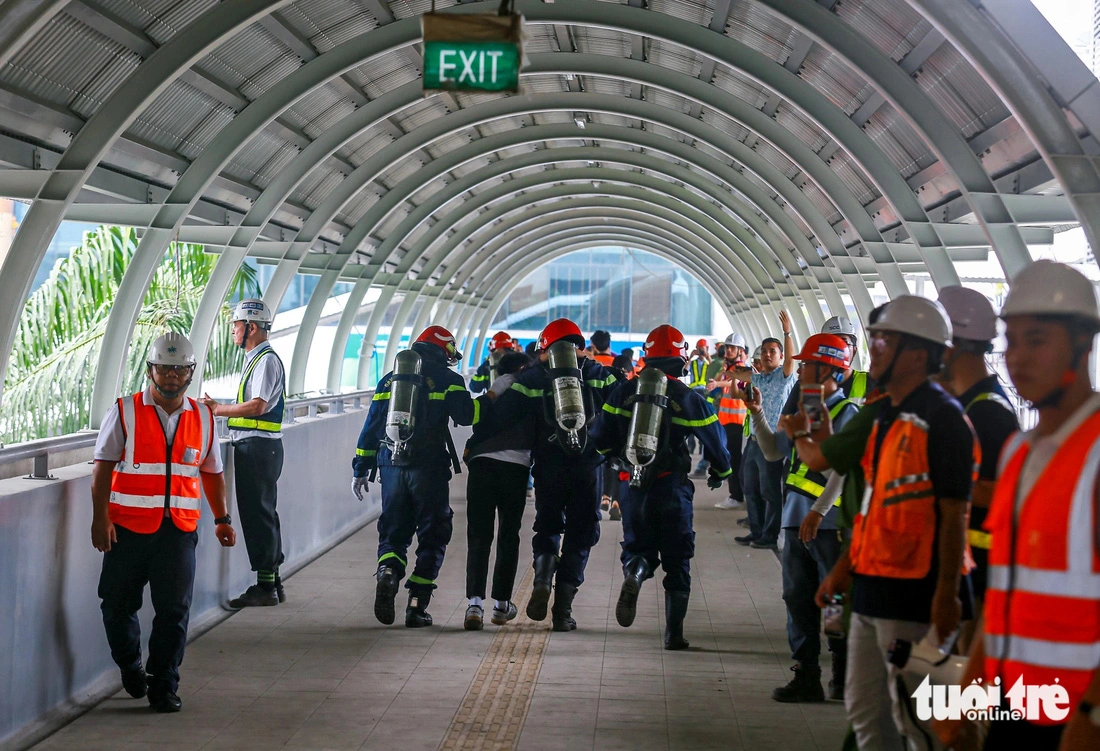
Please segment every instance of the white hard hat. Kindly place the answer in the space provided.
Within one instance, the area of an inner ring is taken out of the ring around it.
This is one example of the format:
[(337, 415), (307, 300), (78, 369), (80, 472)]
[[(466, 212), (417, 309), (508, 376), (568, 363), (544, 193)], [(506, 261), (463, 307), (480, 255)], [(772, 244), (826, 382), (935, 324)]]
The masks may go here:
[(822, 327), (819, 333), (824, 334), (829, 334), (856, 337), (856, 330), (851, 320), (845, 316), (833, 316), (826, 321)]
[(996, 315), (990, 302), (984, 295), (976, 290), (960, 286), (952, 286), (941, 289), (938, 300), (947, 313), (951, 323), (954, 337), (967, 340), (983, 342), (992, 341), (997, 335)]
[(762, 346), (757, 346), (753, 352), (751, 359), (756, 360), (761, 358), (762, 354)]
[(725, 338), (724, 344), (727, 346), (739, 347), (744, 349), (747, 348), (747, 344), (743, 336), (738, 333), (732, 333)]
[(1100, 313), (1092, 284), (1084, 274), (1067, 265), (1043, 259), (1034, 262), (1020, 271), (1010, 283), (1009, 293), (1000, 313), (1001, 318), (1017, 315), (1071, 315), (1100, 324)]
[(881, 331), (901, 333), (942, 345), (950, 345), (952, 341), (952, 329), (950, 320), (942, 305), (938, 302), (914, 295), (900, 295), (889, 302), (875, 323), (868, 326), (867, 330), (871, 332)]
[(245, 321), (260, 324), (262, 329), (270, 329), (274, 316), (272, 309), (262, 299), (246, 299), (240, 301), (236, 306), (231, 321)]
[(148, 354), (147, 363), (155, 365), (189, 365), (194, 366), (196, 362), (193, 346), (184, 334), (169, 332), (160, 336), (152, 344)]

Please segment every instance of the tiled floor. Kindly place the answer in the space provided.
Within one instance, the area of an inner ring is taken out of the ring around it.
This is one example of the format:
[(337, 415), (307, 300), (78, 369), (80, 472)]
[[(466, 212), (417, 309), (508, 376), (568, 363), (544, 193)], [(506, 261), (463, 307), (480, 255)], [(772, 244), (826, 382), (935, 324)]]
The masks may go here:
[[(287, 581), (287, 604), (241, 612), (190, 645), (182, 670), (184, 711), (173, 716), (150, 713), (145, 702), (118, 694), (35, 748), (124, 749), (436, 749), (444, 739), (499, 629), (487, 623), (484, 632), (463, 632), (465, 537), (464, 475), (454, 481), (455, 534), (431, 609), (437, 625), (420, 631), (379, 625), (372, 614), (376, 532), (373, 524)], [(685, 632), (692, 648), (684, 653), (662, 651), (663, 602), (658, 579), (643, 586), (637, 620), (629, 630), (617, 626), (613, 612), (621, 577), (618, 559), (621, 524), (605, 520), (574, 608), (579, 631), (548, 636), (526, 718), (519, 731), (519, 749), (633, 749), (840, 749), (845, 723), (841, 704), (785, 705), (770, 701), (770, 691), (790, 678), (779, 567), (773, 552), (743, 548), (732, 541), (743, 530), (734, 523), (742, 514), (712, 508), (719, 495), (701, 485), (696, 498), (694, 586)], [(530, 506), (524, 528), (526, 550), (532, 511)]]

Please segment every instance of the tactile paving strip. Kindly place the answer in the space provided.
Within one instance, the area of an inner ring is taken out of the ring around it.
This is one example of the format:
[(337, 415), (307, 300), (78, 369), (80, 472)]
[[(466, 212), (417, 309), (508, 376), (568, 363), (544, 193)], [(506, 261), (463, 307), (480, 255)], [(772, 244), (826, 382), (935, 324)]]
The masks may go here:
[(499, 629), (486, 653), (446, 735), (438, 747), (439, 751), (457, 751), (469, 749), (512, 749), (516, 747), (524, 724), (550, 635), (549, 620), (538, 622), (528, 619), (524, 612), (533, 581), (533, 571), (529, 570), (513, 599), (521, 611), (515, 620), (501, 628), (487, 623), (490, 612), (486, 612), (486, 627)]

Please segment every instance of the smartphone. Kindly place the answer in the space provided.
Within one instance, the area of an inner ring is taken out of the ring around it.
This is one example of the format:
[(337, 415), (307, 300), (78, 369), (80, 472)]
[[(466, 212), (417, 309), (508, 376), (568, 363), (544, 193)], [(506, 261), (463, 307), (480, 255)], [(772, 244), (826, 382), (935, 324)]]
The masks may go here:
[(801, 388), (801, 405), (802, 409), (810, 419), (810, 426), (811, 430), (816, 430), (821, 427), (822, 422), (824, 415), (824, 407), (823, 386), (819, 384), (804, 384)]
[(746, 396), (749, 401), (756, 401), (756, 390), (751, 381), (746, 383), (744, 389)]
[(823, 610), (823, 631), (825, 636), (833, 638), (845, 638), (844, 615), (844, 595), (840, 594), (835, 594)]

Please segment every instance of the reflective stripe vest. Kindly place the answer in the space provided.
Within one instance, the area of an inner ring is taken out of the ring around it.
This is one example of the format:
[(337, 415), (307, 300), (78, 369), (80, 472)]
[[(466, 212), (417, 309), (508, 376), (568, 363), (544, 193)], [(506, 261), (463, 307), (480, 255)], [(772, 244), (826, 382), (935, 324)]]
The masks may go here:
[(705, 388), (707, 381), (706, 372), (709, 364), (703, 359), (698, 357), (689, 361), (690, 382), (688, 384), (690, 388)]
[[(930, 573), (937, 531), (936, 499), (931, 479), (928, 455), (928, 424), (916, 414), (902, 412), (894, 421), (883, 440), (875, 466), (875, 448), (880, 425), (876, 422), (868, 439), (862, 463), (866, 487), (860, 511), (855, 518), (850, 553), (854, 571), (858, 574), (903, 579), (922, 579)], [(969, 572), (974, 567), (969, 545), (965, 546), (963, 573)], [(980, 446), (974, 441), (975, 464), (980, 464)]]
[[(974, 517), (975, 512), (973, 508), (970, 523), (971, 528), (967, 531), (967, 540), (971, 547), (989, 550), (991, 546), (991, 534), (979, 528), (984, 520), (984, 514), (979, 514), (978, 518)], [(983, 401), (993, 401), (999, 404), (1010, 412), (1015, 413), (1012, 405), (1002, 396), (994, 392), (984, 392), (975, 396), (964, 408), (964, 412), (968, 413), (972, 406)], [(978, 479), (977, 473), (974, 480)]]
[[(727, 395), (731, 380), (722, 390), (722, 394), (719, 399), (717, 407), (717, 413), (719, 418), (719, 422), (723, 425), (733, 424), (742, 425), (746, 424), (747, 410), (743, 400), (732, 398)], [(722, 372), (733, 375), (733, 371), (726, 370)]]
[(165, 516), (169, 514), (176, 527), (185, 532), (194, 531), (199, 517), (201, 500), (200, 467), (209, 451), (213, 450), (214, 433), (212, 411), (188, 397), (192, 409), (182, 411), (172, 443), (168, 445), (165, 431), (154, 406), (143, 404), (143, 394), (139, 393), (118, 400), (121, 422), (126, 437), (123, 458), (116, 464), (112, 476), (109, 517), (113, 523), (137, 533), (150, 534), (158, 530)]
[[(1097, 526), (1096, 486), (1100, 470), (1100, 412), (1094, 413), (1064, 441), (1021, 504), (1017, 504), (1020, 476), (1030, 448), (1019, 432), (1004, 447), (1002, 466), (985, 526), (993, 535), (984, 612), (986, 679), (1001, 678), (1002, 693), (1006, 693), (1022, 676), (1024, 685), (1053, 685), (1056, 680), (1069, 692), (1069, 708), (1076, 707), (1100, 665), (1100, 559), (1095, 538)], [(1048, 718), (1040, 718), (1038, 724), (1058, 724)]]
[(865, 371), (853, 371), (853, 377), (849, 389), (851, 393), (846, 394), (848, 399), (860, 405), (864, 403), (868, 390), (868, 373)]
[[(277, 400), (265, 413), (255, 417), (234, 417), (229, 419), (227, 423), (229, 428), (241, 430), (255, 430), (276, 433), (281, 432), (285, 401), (285, 382)], [(252, 375), (262, 358), (269, 356), (275, 357), (278, 361), (278, 356), (270, 346), (260, 345), (262, 349), (246, 368), (242, 375), (238, 390), (237, 401), (238, 405), (245, 402), (245, 389)]]
[[(786, 479), (787, 489), (799, 493), (813, 499), (819, 498), (824, 492), (828, 479), (823, 473), (812, 470), (798, 457), (797, 450), (792, 446), (790, 470)], [(830, 418), (834, 421), (846, 405), (856, 403), (848, 399), (841, 399), (829, 410)], [(833, 505), (840, 506), (842, 499), (839, 495)]]

